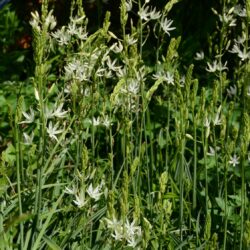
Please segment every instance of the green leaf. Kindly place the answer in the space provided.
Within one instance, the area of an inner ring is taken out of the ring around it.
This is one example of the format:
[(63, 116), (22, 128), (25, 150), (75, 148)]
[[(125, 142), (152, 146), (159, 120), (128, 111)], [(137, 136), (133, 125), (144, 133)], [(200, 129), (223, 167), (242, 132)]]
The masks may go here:
[(61, 250), (61, 248), (51, 239), (45, 235), (44, 234), (43, 239), (47, 244), (49, 246), (51, 250)]
[(45, 232), (52, 218), (52, 217), (56, 211), (57, 208), (64, 194), (63, 192), (60, 197), (58, 199), (53, 205), (52, 209), (51, 210), (47, 215), (47, 218), (45, 222), (44, 222), (42, 227), (38, 235), (38, 237), (37, 237), (32, 249), (35, 250), (39, 248), (40, 246), (41, 241), (45, 234)]
[(224, 199), (223, 199), (219, 197), (214, 198), (216, 199), (217, 205), (222, 209), (220, 210), (225, 211), (225, 203)]
[(15, 148), (14, 147), (11, 143), (9, 143), (6, 150), (2, 152), (2, 161), (6, 163), (10, 166), (14, 166), (14, 164), (16, 160)]

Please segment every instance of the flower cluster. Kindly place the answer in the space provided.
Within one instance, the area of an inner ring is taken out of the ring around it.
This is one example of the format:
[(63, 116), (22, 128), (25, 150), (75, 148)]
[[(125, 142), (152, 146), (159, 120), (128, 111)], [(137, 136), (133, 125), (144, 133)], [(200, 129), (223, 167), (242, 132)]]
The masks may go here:
[(250, 58), (250, 52), (247, 50), (245, 45), (244, 44), (246, 40), (247, 39), (245, 34), (242, 35), (244, 36), (237, 38), (239, 39), (234, 39), (234, 43), (235, 42), (232, 49), (229, 52), (236, 54), (237, 54), (237, 56), (241, 59), (239, 60), (244, 61)]
[(97, 116), (99, 117), (93, 117), (91, 122), (90, 120), (90, 122), (91, 124), (96, 127), (100, 125), (102, 125), (107, 128), (110, 128), (108, 127), (112, 126), (112, 122), (110, 118), (106, 115), (102, 116), (104, 117)]
[(222, 62), (219, 61), (219, 62), (216, 60), (215, 59), (211, 65), (208, 61), (206, 70), (209, 72), (213, 73), (218, 71), (220, 72), (224, 70), (228, 70), (228, 69), (226, 65), (227, 65), (227, 62), (225, 62), (223, 66)]
[[(89, 53), (88, 52), (84, 53), (84, 58), (82, 55), (71, 58), (69, 60), (65, 66), (64, 68), (65, 70), (65, 80), (71, 82), (69, 81), (85, 82), (89, 82), (91, 81), (91, 77), (93, 73), (93, 70), (99, 57), (100, 57), (101, 51), (96, 50)], [(95, 73), (98, 77), (100, 75), (101, 71), (99, 68)]]
[(135, 248), (141, 240), (142, 233), (141, 228), (140, 226), (136, 226), (135, 223), (136, 223), (134, 219), (130, 224), (128, 218), (124, 224), (121, 220), (117, 220), (114, 216), (112, 220), (106, 218), (105, 220), (107, 224), (107, 228), (111, 230), (112, 232), (111, 236), (117, 241), (121, 241), (124, 240), (127, 242), (127, 246), (129, 246)]
[(72, 40), (74, 38), (78, 39), (76, 40), (84, 41), (87, 39), (88, 35), (87, 31), (86, 30), (86, 25), (83, 25), (85, 20), (85, 16), (80, 17), (72, 18), (71, 17), (70, 22), (67, 26), (63, 26), (62, 28), (57, 30), (57, 31), (52, 33), (52, 36), (57, 42), (60, 46), (65, 46), (69, 44)]
[[(41, 18), (38, 12), (36, 11), (31, 13), (32, 19), (30, 22), (30, 24), (32, 27), (36, 32), (40, 32), (41, 31), (41, 27), (42, 23), (41, 22)], [(47, 15), (45, 21), (43, 25), (45, 30), (53, 30), (55, 28), (56, 24), (56, 20), (54, 16), (53, 15), (53, 11), (51, 10)]]
[(147, 3), (150, 1), (146, 1), (144, 5), (142, 6), (138, 12), (138, 15), (141, 20), (144, 21), (144, 24), (150, 21), (154, 20), (158, 21), (159, 24), (161, 29), (169, 36), (170, 36), (170, 31), (171, 31), (177, 28), (171, 26), (173, 22), (173, 20), (168, 19), (164, 14), (159, 11), (156, 10), (156, 7), (154, 7), (154, 8), (147, 5)]
[(172, 72), (168, 71), (167, 72), (163, 71), (158, 71), (157, 73), (153, 75), (153, 79), (158, 80), (160, 79), (161, 80), (164, 82), (166, 82), (168, 84), (174, 85), (174, 74)]
[(158, 11), (157, 13), (155, 6), (154, 8), (147, 6), (144, 5), (138, 12), (138, 14), (140, 18), (141, 19), (146, 21), (159, 19), (161, 17), (161, 13)]
[(92, 183), (90, 183), (90, 184), (86, 190), (85, 190), (82, 188), (78, 188), (74, 185), (71, 187), (66, 187), (64, 192), (68, 194), (76, 196), (75, 197), (75, 199), (73, 201), (73, 202), (77, 207), (81, 208), (85, 206), (89, 201), (89, 199), (93, 199), (96, 202), (100, 199), (103, 193), (102, 188), (103, 190), (104, 182), (100, 182), (102, 183), (98, 185), (94, 188)]
[[(58, 105), (56, 102), (52, 108), (49, 108), (49, 106), (45, 106), (45, 109), (44, 116), (46, 120), (46, 124), (49, 119), (60, 118), (58, 119), (65, 118), (68, 112), (68, 111), (63, 110), (63, 102), (62, 102)], [(58, 120), (55, 125), (50, 119), (46, 128), (48, 136), (53, 140), (58, 141), (57, 136), (57, 135), (62, 133), (65, 129), (63, 128), (59, 129), (60, 123)], [(19, 124), (31, 124), (35, 122), (36, 115), (34, 110), (31, 106), (30, 108), (30, 112), (29, 113), (24, 111), (22, 113), (25, 118), (25, 120), (20, 121)], [(29, 135), (25, 132), (23, 133), (24, 139), (24, 144), (29, 145), (31, 145), (34, 137), (34, 133), (33, 131), (31, 135)]]
[(137, 78), (129, 78), (124, 81), (122, 85), (123, 86), (118, 86), (120, 87), (118, 92), (114, 94), (113, 103), (115, 108), (115, 112), (120, 109), (125, 110), (127, 110), (129, 112), (136, 112), (138, 104), (140, 88), (140, 80)]

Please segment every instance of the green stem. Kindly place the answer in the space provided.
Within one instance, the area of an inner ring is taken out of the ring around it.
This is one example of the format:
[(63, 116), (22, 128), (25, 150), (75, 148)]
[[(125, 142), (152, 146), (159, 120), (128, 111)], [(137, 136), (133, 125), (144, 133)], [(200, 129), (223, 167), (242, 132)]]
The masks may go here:
[[(167, 124), (166, 129), (167, 133), (166, 138), (166, 152), (165, 156), (166, 160), (165, 166), (166, 170), (167, 171), (169, 167), (169, 162), (170, 164), (168, 157), (169, 159), (169, 143), (170, 135), (169, 137), (170, 125), (170, 98), (168, 98), (167, 105)], [(167, 86), (167, 93), (169, 93), (169, 86)]]
[[(153, 183), (152, 185), (152, 177), (154, 166), (154, 158), (153, 145), (153, 141), (152, 143), (153, 139), (151, 137), (151, 132), (150, 130), (149, 132), (150, 136), (149, 136), (150, 156), (150, 165), (148, 169), (148, 192), (151, 193)], [(147, 122), (148, 126), (147, 126), (151, 131), (150, 117), (149, 109), (146, 110)], [(145, 128), (146, 130), (146, 126), (145, 124)]]
[[(21, 153), (21, 148), (19, 135), (19, 131), (17, 121), (15, 124), (15, 133), (16, 151), (16, 155), (17, 173), (17, 183), (18, 197), (19, 215), (21, 217), (23, 213), (22, 210), (22, 205), (21, 188), (21, 182), (20, 169), (22, 164), (20, 155)], [(20, 233), (21, 249), (23, 249), (24, 243), (24, 233), (23, 222), (20, 222)]]
[(184, 180), (183, 176), (185, 171), (185, 165), (184, 167), (185, 161), (184, 153), (185, 151), (185, 138), (183, 138), (181, 144), (181, 164), (180, 162), (181, 167), (180, 172), (180, 209), (179, 213), (180, 229), (180, 240), (183, 241), (183, 212), (184, 194)]
[(197, 142), (196, 121), (194, 113), (194, 109), (193, 111), (193, 115), (194, 129), (194, 166), (193, 183), (193, 208), (195, 211), (197, 204), (197, 193), (196, 195), (197, 187)]
[(205, 130), (209, 129), (207, 128), (206, 127), (204, 132), (204, 127), (202, 130), (203, 152), (204, 160), (205, 179), (205, 214), (207, 217), (208, 211), (208, 183), (207, 166), (207, 134), (206, 136), (207, 131)]
[(224, 214), (225, 212), (224, 219), (224, 229), (223, 246), (223, 250), (226, 250), (227, 248), (227, 229), (228, 219), (228, 215), (227, 198), (228, 193), (227, 190), (227, 173), (228, 165), (226, 162), (224, 170), (224, 199), (225, 209)]
[(217, 177), (217, 188), (218, 194), (217, 194), (219, 198), (219, 187), (220, 183), (219, 168), (218, 162), (217, 147), (217, 142), (215, 132), (215, 126), (213, 126), (213, 136), (214, 142), (213, 146), (215, 151), (215, 156), (214, 154), (215, 160), (216, 173)]
[(241, 224), (240, 231), (240, 250), (243, 249), (243, 244), (244, 228), (244, 222), (245, 206), (245, 175), (244, 162), (245, 161), (241, 160), (241, 214), (241, 221), (240, 226)]
[(47, 30), (45, 27), (45, 19), (47, 15), (48, 9), (48, 1), (46, 0), (42, 2), (42, 15), (41, 19), (42, 23), (41, 32), (38, 34), (35, 33), (35, 41), (37, 42), (34, 47), (35, 47), (35, 53), (34, 57), (36, 65), (35, 72), (35, 86), (37, 89), (39, 97), (38, 104), (40, 112), (39, 121), (39, 131), (40, 135), (39, 150), (39, 156), (37, 160), (37, 178), (36, 193), (34, 211), (36, 216), (35, 227), (36, 230), (39, 226), (42, 203), (42, 186), (43, 168), (46, 158), (46, 126), (45, 107), (46, 79), (46, 60), (45, 56), (47, 37)]
[[(224, 41), (224, 37), (225, 27), (224, 21), (223, 21), (221, 30), (220, 34), (219, 51), (219, 65), (222, 65), (222, 53)], [(223, 94), (223, 81), (222, 70), (220, 70), (219, 73), (220, 92), (220, 100), (221, 104), (223, 100), (222, 92)], [(223, 14), (224, 16), (225, 10), (225, 0), (223, 0), (222, 16)]]

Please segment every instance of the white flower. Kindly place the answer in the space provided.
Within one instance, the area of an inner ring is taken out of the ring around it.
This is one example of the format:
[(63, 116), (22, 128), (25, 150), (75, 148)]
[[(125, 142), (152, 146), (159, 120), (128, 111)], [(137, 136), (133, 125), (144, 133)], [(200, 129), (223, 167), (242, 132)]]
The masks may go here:
[(132, 78), (129, 82), (127, 89), (130, 94), (137, 95), (139, 91), (139, 90), (140, 89), (139, 82), (133, 79)]
[(127, 75), (127, 71), (125, 67), (123, 68), (121, 67), (116, 73), (117, 77), (122, 78), (126, 76)]
[(75, 33), (78, 37), (80, 40), (86, 40), (88, 38), (88, 34), (85, 29), (84, 29), (81, 27), (79, 27), (76, 31), (76, 33)]
[(102, 123), (106, 128), (109, 128), (112, 124), (112, 123), (109, 118), (108, 116), (105, 116)]
[(104, 77), (108, 79), (108, 78), (112, 78), (113, 76), (112, 72), (110, 71), (105, 71), (105, 73)]
[(76, 80), (81, 81), (79, 82), (88, 81), (89, 79), (89, 75), (88, 66), (89, 65), (85, 64), (81, 67), (83, 68), (78, 69), (75, 73), (75, 76), (74, 76)]
[(32, 20), (31, 19), (30, 24), (32, 27), (34, 29), (38, 32), (42, 31), (41, 30), (40, 25), (40, 17), (38, 12), (36, 10), (35, 12), (31, 12)]
[(114, 216), (112, 220), (106, 219), (108, 218), (105, 219), (107, 223), (107, 227), (113, 231), (113, 232), (111, 235), (114, 239), (119, 241), (124, 239), (125, 240), (127, 241), (127, 246), (129, 246), (135, 248), (138, 243), (139, 243), (141, 235), (142, 235), (140, 226), (135, 226), (135, 219), (131, 224), (127, 219), (125, 224), (122, 223), (122, 221), (118, 221)]
[(27, 119), (18, 123), (20, 124), (28, 123), (32, 123), (34, 122), (35, 114), (33, 109), (31, 107), (30, 109), (30, 114), (26, 113), (27, 112), (22, 112), (23, 116)]
[(237, 95), (237, 88), (235, 84), (234, 85), (229, 87), (228, 89), (227, 87), (227, 94), (231, 99), (232, 97)]
[(24, 144), (27, 145), (31, 145), (33, 141), (34, 136), (34, 132), (32, 132), (30, 136), (26, 133), (25, 132), (23, 133), (24, 139)]
[(210, 126), (211, 120), (207, 117), (209, 116), (205, 115), (205, 119), (203, 124), (206, 129), (205, 130), (205, 137), (208, 138), (209, 136), (210, 130)]
[(242, 61), (243, 61), (249, 58), (250, 57), (250, 53), (245, 51), (244, 49), (244, 51), (240, 51), (238, 52), (238, 56), (241, 60)]
[(210, 128), (210, 121), (206, 115), (204, 123), (204, 127), (209, 128)]
[(166, 16), (166, 18), (162, 18), (160, 23), (161, 27), (165, 33), (169, 36), (170, 36), (169, 30), (170, 31), (171, 31), (177, 28), (173, 27), (171, 27), (171, 25), (173, 22), (173, 20), (168, 20)]
[(221, 107), (223, 106), (220, 105), (216, 114), (214, 121), (214, 125), (221, 125), (221, 117), (220, 119)]
[(45, 106), (45, 110), (44, 114), (47, 120), (48, 119), (53, 118), (53, 112), (52, 108), (50, 108), (47, 106)]
[(67, 80), (71, 79), (74, 73), (75, 69), (75, 65), (72, 63), (67, 64), (69, 65), (64, 66), (65, 72), (65, 77)]
[(93, 117), (92, 122), (93, 126), (99, 126), (101, 124), (100, 117), (96, 117), (98, 118)]
[(69, 23), (67, 29), (68, 34), (73, 35), (75, 35), (77, 31), (76, 24), (74, 23)]
[(195, 60), (200, 61), (198, 60), (203, 60), (204, 58), (204, 52), (202, 51), (198, 52), (197, 52), (194, 58)]
[(135, 226), (135, 219), (131, 224), (127, 219), (124, 228), (124, 236), (126, 239), (128, 243), (128, 246), (135, 247), (138, 243), (141, 236), (141, 227), (139, 226)]
[(66, 187), (64, 192), (68, 194), (75, 195), (76, 195), (78, 191), (76, 187), (74, 185), (72, 188), (68, 187)]
[(54, 138), (57, 142), (58, 140), (56, 136), (56, 135), (61, 133), (65, 130), (62, 129), (57, 130), (59, 129), (58, 128), (59, 124), (57, 122), (54, 127), (52, 123), (50, 120), (49, 125), (47, 128), (47, 132), (50, 138), (51, 137), (53, 140)]
[(101, 193), (100, 190), (99, 184), (94, 190), (92, 183), (91, 183), (88, 188), (87, 191), (87, 192), (91, 198), (92, 198), (96, 201), (99, 200), (101, 195), (102, 195), (102, 191)]
[(234, 13), (239, 16), (242, 17), (246, 17), (247, 16), (246, 9), (247, 8), (242, 8), (242, 6), (240, 5), (236, 5), (234, 8)]
[(183, 75), (180, 79), (180, 83), (181, 87), (184, 87), (186, 79), (185, 75)]
[(220, 147), (216, 146), (216, 149), (212, 148), (214, 147), (209, 146), (209, 151), (207, 153), (208, 156), (215, 156), (215, 153), (219, 151), (220, 149)]
[(143, 65), (142, 67), (138, 68), (140, 69), (135, 72), (136, 76), (136, 79), (140, 82), (142, 82), (146, 80), (145, 75), (146, 75), (145, 68)]
[(122, 222), (117, 220), (113, 215), (113, 219), (111, 220), (107, 219), (107, 218), (105, 219), (107, 223), (107, 227), (113, 231), (113, 232), (115, 232), (110, 235), (116, 240), (122, 240), (124, 238), (124, 234), (123, 229)]
[(205, 69), (209, 72), (216, 72), (217, 68), (217, 61), (214, 61), (213, 64), (208, 63), (210, 62), (207, 63), (207, 68)]
[(234, 154), (233, 157), (231, 155), (230, 159), (229, 164), (233, 165), (233, 167), (234, 167), (239, 164), (239, 156), (238, 158), (236, 154)]
[(122, 225), (121, 221), (118, 221), (113, 215), (113, 219), (112, 220), (105, 218), (105, 219), (107, 223), (107, 227), (110, 229), (117, 230), (115, 229), (119, 229), (123, 226)]
[(69, 79), (74, 75), (76, 71), (81, 69), (82, 67), (82, 63), (77, 59), (75, 58), (64, 67), (65, 71), (66, 78)]
[(83, 92), (83, 96), (88, 97), (89, 97), (91, 92), (89, 87), (86, 87)]
[(72, 201), (80, 208), (84, 207), (86, 205), (87, 201), (86, 199), (85, 201), (85, 195), (83, 191), (82, 190), (79, 194), (75, 194), (75, 200)]
[(131, 247), (135, 249), (135, 248), (138, 243), (138, 240), (137, 242), (135, 237), (132, 237), (128, 239), (127, 240), (128, 243), (127, 246)]
[(241, 51), (239, 45), (239, 43), (238, 43), (234, 44), (234, 45), (231, 51), (228, 52), (235, 53), (239, 53)]
[(133, 6), (132, 0), (127, 0), (125, 3), (127, 12), (131, 11)]
[(245, 47), (243, 51), (240, 49), (240, 45), (241, 44), (237, 43), (235, 44), (234, 45), (231, 51), (228, 52), (239, 54), (238, 55), (238, 56), (241, 60), (242, 61), (243, 61), (249, 58), (250, 57), (250, 53), (246, 51)]
[(113, 215), (113, 218), (114, 219), (110, 220), (106, 218), (105, 219), (107, 223), (107, 227), (113, 231), (113, 232), (115, 232), (110, 235), (116, 240), (118, 240), (118, 241), (123, 239), (124, 237), (124, 232), (122, 224), (122, 222), (117, 220)]
[(135, 220), (133, 220), (131, 224), (130, 224), (128, 220), (126, 220), (125, 227), (126, 233), (129, 237), (129, 238), (136, 235), (141, 236), (141, 227), (137, 226), (135, 226)]
[(168, 82), (166, 83), (170, 84), (174, 85), (174, 77), (173, 73), (167, 72), (165, 75), (165, 72), (161, 71), (159, 71), (155, 74), (153, 74), (153, 79), (157, 80), (161, 79), (163, 81)]
[(207, 152), (207, 155), (210, 156), (215, 156), (215, 149), (213, 147), (209, 146), (209, 152)]
[(126, 38), (126, 41), (128, 44), (130, 46), (137, 43), (137, 39), (134, 39), (131, 35), (127, 34), (125, 40)]
[(157, 13), (156, 8), (155, 8), (151, 9), (151, 10), (149, 14), (150, 14), (150, 19), (153, 20), (159, 19), (161, 16), (161, 14), (159, 10)]
[(144, 7), (144, 5), (138, 12), (138, 14), (141, 20), (143, 20), (148, 21), (150, 16), (149, 7), (149, 6)]
[(111, 50), (115, 53), (119, 53), (123, 50), (123, 46), (121, 42), (119, 40), (117, 44), (117, 42), (115, 43), (111, 46)]
[(152, 78), (155, 80), (163, 79), (161, 80), (163, 80), (164, 75), (162, 71), (157, 71), (155, 75), (154, 73)]
[(62, 28), (53, 33), (52, 32), (52, 37), (54, 37), (58, 43), (58, 44), (62, 46), (64, 45), (68, 45), (68, 43), (69, 43), (71, 39), (71, 35), (65, 30), (65, 26), (62, 27)]
[(165, 78), (168, 84), (170, 84), (174, 85), (174, 75), (172, 73), (168, 72), (167, 73), (166, 78)]
[(112, 62), (109, 56), (107, 58), (107, 65), (109, 69), (110, 70), (115, 71), (115, 72), (119, 70), (120, 66), (115, 66), (117, 60), (116, 59), (112, 61), (114, 62)]
[(243, 32), (242, 36), (238, 36), (237, 39), (234, 39), (235, 43), (238, 44), (242, 44), (243, 45), (246, 40), (246, 34), (244, 33)]
[[(231, 27), (236, 26), (236, 19), (232, 17), (234, 16), (230, 13), (232, 11), (228, 11), (230, 12), (226, 14), (224, 12), (223, 16), (221, 15), (219, 15), (219, 18), (221, 22), (226, 24)], [(231, 10), (233, 10), (232, 8)]]
[(35, 12), (31, 12), (31, 15), (34, 21), (35, 20), (36, 22), (40, 22), (40, 17), (38, 11), (33, 11)]
[(57, 118), (62, 118), (66, 117), (66, 115), (68, 111), (62, 111), (63, 105), (63, 103), (61, 103), (52, 114), (52, 116), (59, 117)]
[(89, 79), (89, 75), (87, 74), (91, 71), (89, 69), (89, 65), (88, 63), (84, 63), (82, 62), (78, 59), (73, 59), (72, 62), (68, 63), (67, 66), (64, 67), (65, 71), (65, 78), (68, 80), (74, 79), (80, 81), (80, 82), (84, 81), (88, 81)]
[(161, 13), (156, 11), (156, 8), (150, 9), (149, 11), (149, 6), (144, 7), (146, 6), (144, 5), (138, 12), (138, 14), (141, 19), (141, 20), (145, 20), (146, 21), (159, 19), (161, 17)]
[(227, 66), (226, 68), (227, 62), (227, 60), (223, 66), (222, 62), (219, 62), (217, 65), (217, 70), (219, 71), (228, 70)]
[[(80, 18), (76, 17), (75, 19), (73, 18), (71, 18), (71, 22), (68, 24), (67, 29), (67, 33), (72, 36), (76, 35), (81, 40), (86, 40), (87, 38), (88, 33), (86, 32), (86, 28), (81, 27), (83, 26), (79, 26), (80, 24), (81, 25), (83, 20), (84, 20), (85, 17), (84, 16)], [(79, 27), (77, 27), (77, 23), (78, 24)]]
[(56, 20), (52, 13), (53, 13), (53, 10), (51, 10), (48, 14), (45, 20), (45, 26), (47, 27), (48, 31), (49, 29), (52, 30), (55, 28), (56, 24)]
[(226, 61), (224, 65), (223, 66), (221, 62), (217, 62), (217, 60), (213, 61), (213, 62), (211, 65), (208, 61), (206, 69), (207, 71), (212, 73), (218, 71), (222, 71), (228, 69), (227, 66), (226, 68), (227, 63)]
[(105, 70), (107, 69), (100, 67), (99, 67), (95, 73), (98, 77), (101, 77), (105, 75)]
[(122, 228), (118, 230), (118, 229), (115, 230), (113, 234), (110, 235), (115, 239), (115, 240), (120, 241), (123, 239), (123, 235)]

